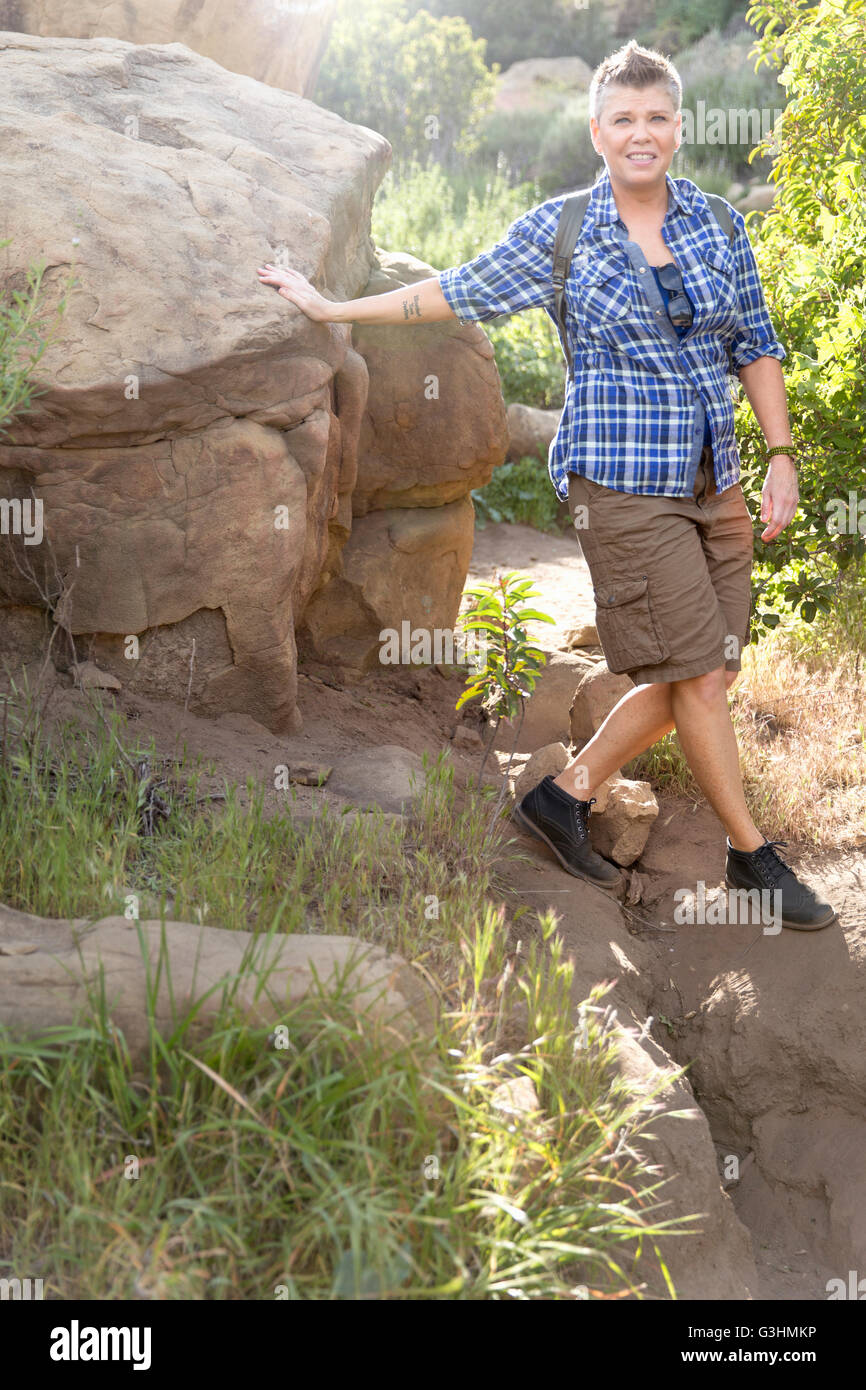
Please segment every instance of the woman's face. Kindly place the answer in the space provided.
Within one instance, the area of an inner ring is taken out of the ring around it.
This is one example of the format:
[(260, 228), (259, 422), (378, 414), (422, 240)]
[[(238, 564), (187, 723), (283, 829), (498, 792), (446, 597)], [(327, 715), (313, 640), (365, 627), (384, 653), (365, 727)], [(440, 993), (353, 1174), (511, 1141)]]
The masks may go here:
[(591, 117), (590, 125), (594, 148), (605, 160), (611, 179), (628, 189), (636, 191), (662, 183), (681, 138), (681, 113), (676, 113), (669, 93), (661, 86), (642, 88), (611, 84), (606, 89), (599, 120)]

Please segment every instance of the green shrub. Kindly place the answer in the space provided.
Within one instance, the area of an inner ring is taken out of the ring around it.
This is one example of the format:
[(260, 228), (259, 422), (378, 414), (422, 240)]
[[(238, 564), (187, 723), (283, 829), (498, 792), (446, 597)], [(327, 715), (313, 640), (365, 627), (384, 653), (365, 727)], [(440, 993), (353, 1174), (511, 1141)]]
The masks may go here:
[(422, 8), (436, 15), (459, 14), (468, 21), (475, 36), (486, 38), (488, 64), (498, 63), (504, 68), (525, 58), (579, 55), (593, 67), (614, 46), (612, 18), (608, 7), (592, 3), (583, 7), (570, 0), (547, 0), (542, 4), (518, 0), (406, 0), (408, 8), (414, 11)]
[(559, 532), (568, 528), (569, 521), (567, 510), (559, 500), (551, 483), (546, 463), (529, 456), (518, 461), (506, 463), (495, 469), (491, 481), (483, 488), (472, 492), (477, 526), (482, 530), (488, 521), (496, 523), (500, 522), (521, 523), (545, 532)]
[(561, 100), (536, 108), (492, 112), (481, 125), (477, 157), (492, 162), (499, 159), (504, 160), (510, 179), (534, 181), (544, 196), (554, 196), (559, 192), (592, 184), (601, 165), (590, 138), (587, 94), (582, 92), (563, 96)]
[[(779, 192), (774, 208), (751, 227), (771, 314), (788, 356), (784, 366), (794, 441), (800, 448), (798, 464), (800, 507), (792, 522), (769, 548), (757, 539), (754, 585), (756, 631), (777, 624), (780, 612), (798, 610), (807, 623), (822, 609), (829, 613), (836, 600), (840, 575), (866, 554), (866, 538), (858, 528), (857, 507), (866, 533), (866, 500), (862, 495), (862, 464), (866, 417), (866, 197), (866, 70), (862, 62), (866, 17), (864, 0), (813, 4), (806, 0), (773, 0), (753, 7), (748, 16), (763, 30), (758, 49), (771, 60), (781, 44), (786, 65), (781, 79), (789, 95), (773, 169)], [(757, 516), (764, 477), (763, 437), (744, 396), (738, 412), (738, 432), (743, 442), (743, 487)], [(836, 531), (836, 503), (845, 503), (851, 521), (849, 492), (854, 494), (853, 527)]]
[[(784, 108), (785, 91), (778, 81), (778, 67), (773, 64), (757, 67), (754, 52), (756, 34), (746, 30), (725, 38), (714, 29), (675, 57), (675, 62), (683, 83), (683, 109), (691, 112), (697, 125), (698, 102), (702, 100), (706, 112), (715, 107), (725, 112), (757, 109), (771, 121), (773, 112)], [(707, 191), (725, 193), (731, 181), (757, 175), (767, 178), (771, 165), (769, 158), (749, 161), (753, 146), (730, 143), (719, 145), (688, 143), (684, 141), (672, 167), (672, 174), (691, 178)], [(728, 127), (727, 136), (736, 139), (738, 132)]]
[(710, 30), (722, 28), (731, 16), (740, 6), (740, 0), (656, 0), (643, 22), (637, 25), (635, 33), (639, 41), (660, 49), (666, 53), (676, 53), (693, 43)]
[(473, 164), (460, 172), (447, 172), (437, 164), (424, 165), (411, 158), (389, 170), (378, 189), (373, 203), (371, 233), (375, 245), (391, 250), (406, 250), (438, 270), (464, 263), (502, 238), (512, 220), (541, 199), (540, 189), (527, 182), (512, 187), (501, 168), (492, 173)]
[(564, 403), (565, 363), (559, 338), (551, 318), (544, 309), (533, 309), (514, 315), (502, 322), (490, 323), (484, 326), (493, 345), (505, 400), (509, 404), (517, 402), (543, 409), (561, 409)]
[(341, 0), (314, 90), (313, 100), (349, 120), (381, 132), (390, 142), (398, 158), (411, 156), (425, 163), (432, 159), (450, 167), (469, 157), (477, 144), (477, 127), (493, 99), (495, 81), (484, 60), (485, 41), (476, 39), (464, 19), (448, 15), (437, 18), (423, 9), (411, 16), (401, 0), (368, 0), (361, 6)]

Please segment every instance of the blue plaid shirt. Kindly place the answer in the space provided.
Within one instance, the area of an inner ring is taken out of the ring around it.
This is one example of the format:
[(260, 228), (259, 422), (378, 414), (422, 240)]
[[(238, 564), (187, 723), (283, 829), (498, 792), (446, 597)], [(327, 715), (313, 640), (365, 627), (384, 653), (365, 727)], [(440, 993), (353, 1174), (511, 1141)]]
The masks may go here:
[[(573, 354), (573, 377), (567, 380), (564, 410), (548, 456), (549, 474), (559, 496), (567, 501), (569, 471), (619, 491), (690, 497), (703, 444), (705, 417), (709, 420), (717, 490), (721, 491), (739, 481), (740, 463), (734, 431), (734, 397), (728, 372), (727, 346), (736, 370), (763, 356), (784, 360), (786, 353), (774, 333), (742, 214), (730, 208), (736, 234), (731, 246), (700, 189), (688, 179), (667, 177), (669, 199), (662, 234), (680, 271), (694, 311), (693, 324), (680, 339), (647, 261), (620, 219), (606, 170), (593, 188), (565, 284), (566, 329)], [(531, 307), (543, 307), (555, 322), (553, 250), (559, 214), (567, 193), (532, 208), (511, 223), (503, 240), (465, 264), (444, 270), (437, 276), (444, 296), (461, 323), (482, 322)]]

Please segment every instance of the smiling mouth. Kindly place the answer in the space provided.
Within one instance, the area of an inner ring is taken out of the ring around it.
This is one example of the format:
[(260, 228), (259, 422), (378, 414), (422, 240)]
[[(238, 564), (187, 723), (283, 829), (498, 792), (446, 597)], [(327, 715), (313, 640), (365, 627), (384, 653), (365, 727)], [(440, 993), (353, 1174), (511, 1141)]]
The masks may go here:
[(656, 157), (655, 153), (648, 152), (633, 152), (626, 156), (631, 162), (640, 163), (651, 163)]

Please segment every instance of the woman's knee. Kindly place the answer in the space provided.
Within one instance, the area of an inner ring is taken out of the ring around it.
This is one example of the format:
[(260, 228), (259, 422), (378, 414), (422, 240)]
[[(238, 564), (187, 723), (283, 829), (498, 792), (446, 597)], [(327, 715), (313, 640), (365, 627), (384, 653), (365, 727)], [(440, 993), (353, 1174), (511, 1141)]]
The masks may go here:
[(725, 692), (729, 685), (728, 676), (736, 676), (737, 672), (728, 672), (723, 666), (694, 677), (672, 682), (672, 691), (684, 692), (708, 703), (715, 703), (721, 694)]

